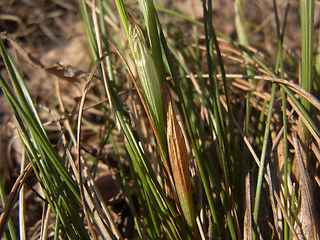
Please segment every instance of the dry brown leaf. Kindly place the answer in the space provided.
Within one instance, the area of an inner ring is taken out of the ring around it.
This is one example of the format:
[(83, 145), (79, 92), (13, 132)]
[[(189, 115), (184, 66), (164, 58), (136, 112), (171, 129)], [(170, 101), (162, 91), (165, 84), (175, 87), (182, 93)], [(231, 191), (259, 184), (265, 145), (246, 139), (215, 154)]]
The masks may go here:
[(292, 137), (294, 142), (294, 146), (296, 155), (296, 159), (298, 163), (299, 169), (299, 188), (301, 200), (301, 205), (297, 220), (298, 224), (301, 224), (302, 231), (301, 236), (306, 239), (314, 240), (315, 239), (319, 239), (319, 235), (317, 227), (317, 218), (315, 215), (315, 209), (311, 186), (310, 178), (306, 169), (300, 149), (301, 149), (296, 132), (294, 132)]
[(195, 229), (195, 222), (193, 205), (191, 185), (189, 169), (189, 163), (188, 154), (184, 137), (181, 129), (176, 117), (172, 104), (171, 98), (169, 98), (167, 110), (167, 137), (169, 156), (174, 182), (178, 197), (182, 212), (188, 225), (191, 229)]

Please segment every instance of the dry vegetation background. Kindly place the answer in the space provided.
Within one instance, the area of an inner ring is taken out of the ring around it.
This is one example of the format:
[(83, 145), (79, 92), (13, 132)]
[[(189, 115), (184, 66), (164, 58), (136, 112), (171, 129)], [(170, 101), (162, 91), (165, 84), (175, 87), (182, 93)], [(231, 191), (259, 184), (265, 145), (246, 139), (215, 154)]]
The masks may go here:
[[(71, 124), (75, 122), (75, 115), (84, 86), (86, 74), (92, 65), (88, 43), (83, 27), (77, 0), (64, 0), (0, 0), (0, 31), (4, 31), (18, 42), (23, 51), (6, 41), (6, 46), (19, 67), (40, 113), (46, 129), (51, 140), (59, 150), (62, 146), (59, 131), (52, 115), (47, 109), (52, 109), (54, 115), (59, 118), (69, 117)], [(90, 166), (97, 169), (95, 179), (107, 203), (111, 206), (124, 237), (133, 238), (133, 223), (121, 192), (121, 187), (114, 175), (118, 174), (114, 157), (111, 152), (111, 145), (102, 145), (103, 135), (107, 133), (103, 123), (106, 113), (100, 112), (100, 107), (106, 101), (104, 87), (96, 80), (93, 90), (89, 94), (86, 103), (86, 107), (92, 106), (85, 111), (84, 118), (87, 124), (83, 128), (82, 138), (84, 150), (93, 157)], [(254, 1), (242, 0), (251, 45), (257, 49), (267, 64), (273, 67), (276, 51), (276, 33), (272, 0), (260, 0)], [(0, 173), (5, 176), (6, 184), (6, 192), (10, 191), (11, 187), (18, 175), (21, 162), (22, 147), (15, 129), (15, 120), (4, 96), (0, 93)], [(298, 82), (297, 75), (299, 67), (300, 43), (299, 1), (291, 0), (284, 40), (285, 57), (289, 54), (293, 62), (285, 66), (289, 79)], [(26, 195), (26, 216), (27, 239), (38, 239), (43, 202), (34, 192), (41, 192), (39, 186), (34, 184), (36, 180), (33, 175), (27, 180)], [(215, 29), (234, 39), (236, 35), (234, 21), (234, 2), (230, 0), (215, 0), (213, 4), (213, 22)], [(202, 3), (197, 0), (190, 0), (180, 1), (166, 1), (166, 7), (198, 20), (202, 20)], [(245, 97), (240, 84), (230, 86), (234, 96), (232, 100), (240, 119), (244, 117)], [(192, 25), (184, 21), (179, 27), (180, 32), (173, 26), (167, 28), (173, 30), (167, 34), (175, 35), (183, 33), (183, 38), (192, 45)], [(106, 17), (109, 34), (119, 35), (118, 40), (124, 46), (128, 46), (125, 40), (123, 29), (111, 22), (110, 18)], [(260, 213), (266, 220), (264, 232), (265, 239), (277, 238), (275, 231), (267, 222), (272, 221), (272, 216), (268, 216), (268, 209), (262, 209)], [(245, 67), (240, 63), (235, 63), (226, 56), (225, 65), (227, 73), (245, 73)], [(118, 60), (114, 67), (116, 73), (123, 73), (123, 91), (119, 96), (126, 96), (131, 86), (127, 83), (126, 76), (122, 63)], [(315, 28), (314, 38), (318, 37), (319, 31), (320, 11), (318, 1), (316, 1)], [(278, 0), (278, 6), (281, 23), (288, 0)], [(42, 63), (43, 68), (33, 64), (22, 56), (24, 51), (31, 54), (33, 58)], [(66, 80), (58, 77), (59, 69), (65, 71), (65, 66), (72, 66), (68, 68), (72, 76)], [(231, 55), (232, 50), (229, 44), (221, 41), (221, 51), (227, 55)], [(269, 83), (260, 81), (258, 88), (268, 99), (268, 92), (263, 93), (263, 89), (268, 89)], [(317, 208), (319, 212), (319, 185), (313, 183), (316, 190), (314, 197)], [(14, 223), (18, 225), (17, 204), (12, 215)], [(0, 70), (3, 77), (8, 77), (2, 61), (0, 61)], [(133, 1), (129, 1), (132, 15), (139, 15), (134, 6)], [(311, 174), (315, 180), (319, 174), (319, 169), (315, 168)], [(124, 48), (119, 50), (126, 56), (130, 56), (129, 50)], [(281, 101), (277, 101), (275, 105), (276, 110), (280, 112)], [(277, 163), (273, 161), (273, 167), (277, 167)], [(277, 129), (275, 116), (274, 128)], [(258, 107), (263, 102), (256, 102)], [(260, 204), (264, 205), (264, 198)], [(54, 74), (49, 73), (51, 68)], [(163, 13), (159, 12), (160, 18)]]

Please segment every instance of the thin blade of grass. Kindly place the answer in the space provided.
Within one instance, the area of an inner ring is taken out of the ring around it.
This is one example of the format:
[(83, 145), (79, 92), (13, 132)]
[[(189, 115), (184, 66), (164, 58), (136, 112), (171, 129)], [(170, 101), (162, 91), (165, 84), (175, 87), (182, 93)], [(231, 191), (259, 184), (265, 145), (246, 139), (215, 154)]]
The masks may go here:
[(85, 30), (89, 41), (89, 45), (91, 52), (91, 56), (92, 56), (94, 61), (96, 61), (98, 57), (98, 49), (94, 35), (94, 34), (91, 21), (89, 15), (88, 10), (86, 5), (85, 0), (78, 0), (78, 2), (84, 25)]
[(268, 112), (264, 135), (262, 150), (260, 159), (260, 163), (258, 177), (256, 190), (254, 208), (254, 214), (253, 218), (254, 222), (253, 237), (253, 239), (256, 239), (257, 233), (258, 221), (259, 203), (260, 205), (261, 190), (262, 186), (264, 169), (267, 151), (267, 147), (269, 138), (270, 126), (274, 100), (275, 99), (276, 85), (272, 83), (271, 95), (271, 99), (270, 99)]
[[(247, 165), (246, 161), (248, 156), (248, 152), (244, 142), (243, 145), (243, 152), (241, 157), (241, 161), (239, 166), (240, 172), (239, 170), (238, 178), (236, 181), (237, 185), (236, 189), (238, 190), (238, 197), (237, 195), (238, 200), (240, 221), (244, 215), (243, 209), (245, 208), (243, 203), (243, 199), (245, 199), (244, 192), (246, 187), (245, 182), (247, 177), (245, 169), (247, 169)], [(235, 0), (235, 25), (238, 39), (240, 44), (249, 45), (249, 40), (246, 28), (246, 19), (245, 21), (242, 5), (240, 0)], [(251, 108), (250, 103), (251, 93), (249, 93), (246, 99), (246, 108), (244, 128), (245, 135), (248, 136), (249, 132), (249, 128), (251, 115)], [(248, 76), (254, 76), (255, 73), (250, 65), (250, 61), (245, 57), (246, 71)], [(247, 79), (250, 83), (257, 84), (257, 82), (251, 78)], [(251, 219), (245, 218), (249, 221), (248, 224), (251, 225)], [(245, 52), (244, 54), (246, 57), (247, 55)]]
[[(315, 67), (317, 75), (320, 76), (320, 32), (319, 30), (318, 43), (316, 54), (316, 56)], [(318, 91), (319, 93), (319, 88), (317, 89)], [(319, 28), (320, 30), (320, 25)]]
[[(312, 93), (313, 82), (312, 69), (313, 43), (313, 39), (314, 17), (314, 0), (300, 0), (301, 27), (301, 41), (302, 39), (301, 48), (301, 73), (300, 84), (302, 88), (311, 93)], [(310, 103), (303, 99), (301, 100), (302, 106), (307, 110), (305, 111), (310, 112)], [(308, 140), (308, 133), (306, 128), (304, 129), (306, 140)]]
[[(227, 220), (228, 226), (232, 239), (236, 239), (236, 233), (234, 223), (230, 217), (231, 209), (230, 203), (232, 196), (229, 195), (230, 179), (230, 174), (234, 180), (236, 177), (240, 175), (237, 173), (239, 170), (237, 158), (236, 147), (233, 123), (233, 118), (228, 85), (226, 80), (224, 67), (219, 46), (212, 23), (212, 4), (210, 0), (208, 2), (203, 0), (203, 6), (205, 26), (205, 34), (207, 57), (210, 84), (213, 109), (213, 114), (210, 114), (212, 123), (215, 129), (219, 144), (221, 155), (224, 177), (224, 181), (227, 191), (226, 197), (224, 201), (226, 208)], [(223, 77), (223, 81), (224, 91), (227, 103), (228, 110), (227, 110), (229, 121), (229, 132), (226, 130), (224, 122), (224, 117), (222, 113), (219, 95), (215, 64), (213, 46), (215, 48), (219, 62), (219, 66)], [(226, 139), (227, 133), (230, 134), (231, 143)]]
[[(283, 125), (283, 159), (284, 157), (283, 166), (283, 174), (284, 196), (284, 208), (287, 209), (287, 214), (289, 210), (288, 207), (289, 200), (288, 199), (288, 175), (289, 177), (288, 168), (288, 148), (287, 131), (288, 133), (287, 125), (287, 121), (286, 108), (287, 110), (286, 101), (286, 95), (283, 88), (281, 92), (282, 94), (282, 113), (283, 119), (282, 117)], [(284, 65), (282, 57), (284, 35), (284, 31), (286, 20), (288, 5), (286, 9), (282, 33), (280, 31), (280, 26), (276, 1), (274, 0), (273, 2), (275, 15), (275, 19), (277, 32), (277, 57), (276, 62), (275, 73), (279, 72), (278, 71), (278, 67), (279, 65), (280, 74), (281, 78), (284, 78)], [(283, 236), (285, 240), (287, 240), (289, 236), (288, 233), (288, 223), (285, 221), (283, 221)]]
[(144, 17), (150, 43), (152, 55), (160, 83), (161, 85), (164, 80), (164, 69), (162, 57), (161, 47), (158, 28), (157, 27), (157, 17), (154, 5), (152, 0), (139, 0), (139, 3), (141, 7)]

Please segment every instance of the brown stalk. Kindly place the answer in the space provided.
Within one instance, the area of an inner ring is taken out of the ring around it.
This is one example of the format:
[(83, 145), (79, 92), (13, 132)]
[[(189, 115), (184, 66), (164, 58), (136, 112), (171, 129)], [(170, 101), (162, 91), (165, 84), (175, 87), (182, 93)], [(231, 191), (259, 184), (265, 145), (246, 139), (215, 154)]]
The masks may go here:
[(0, 217), (0, 239), (5, 229), (5, 227), (8, 221), (13, 207), (19, 192), (22, 186), (32, 170), (31, 164), (29, 163), (27, 167), (25, 169), (19, 176), (15, 182), (8, 197), (4, 210)]

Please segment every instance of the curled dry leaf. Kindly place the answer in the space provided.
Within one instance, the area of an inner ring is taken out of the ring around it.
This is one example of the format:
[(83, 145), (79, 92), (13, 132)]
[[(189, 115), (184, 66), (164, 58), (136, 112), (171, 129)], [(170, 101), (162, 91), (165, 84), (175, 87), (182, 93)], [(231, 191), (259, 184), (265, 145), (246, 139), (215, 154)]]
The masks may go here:
[(82, 71), (74, 67), (69, 65), (65, 67), (58, 63), (50, 67), (44, 69), (47, 71), (47, 72), (56, 76), (61, 79), (68, 81), (72, 83), (77, 82), (77, 83), (81, 82), (82, 77), (84, 79), (88, 77), (89, 75), (89, 73)]

